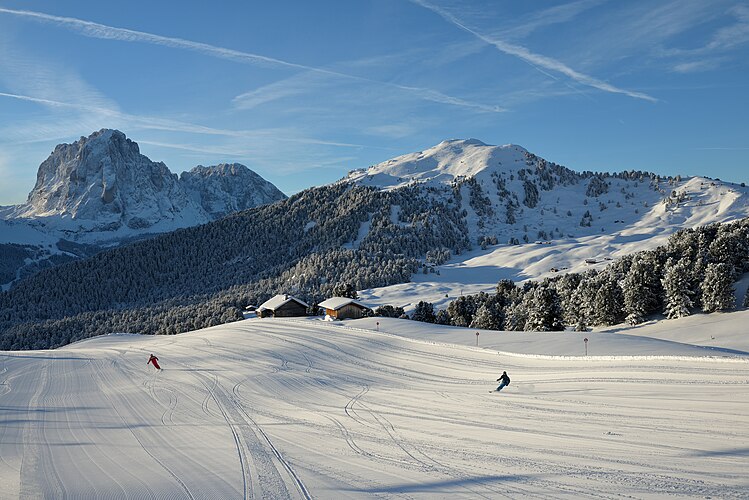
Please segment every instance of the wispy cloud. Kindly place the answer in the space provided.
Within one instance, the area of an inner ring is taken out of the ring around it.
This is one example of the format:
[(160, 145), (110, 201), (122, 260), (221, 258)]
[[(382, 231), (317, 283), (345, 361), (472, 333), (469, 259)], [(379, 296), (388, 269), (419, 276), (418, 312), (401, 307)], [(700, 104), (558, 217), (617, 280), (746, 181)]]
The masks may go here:
[(717, 69), (732, 59), (732, 52), (740, 46), (749, 43), (749, 7), (745, 5), (732, 5), (732, 1), (716, 0), (709, 2), (698, 0), (674, 0), (654, 7), (647, 3), (628, 9), (624, 9), (614, 18), (604, 22), (596, 38), (602, 40), (598, 46), (602, 56), (611, 59), (617, 51), (642, 50), (641, 61), (653, 56), (661, 65), (664, 60), (671, 72), (690, 73)]
[(261, 105), (287, 97), (299, 95), (306, 91), (310, 91), (301, 87), (289, 85), (286, 80), (280, 82), (276, 82), (239, 95), (233, 98), (232, 101), (238, 109), (248, 110)]
[[(291, 142), (303, 144), (318, 145), (352, 148), (363, 148), (365, 145), (334, 141), (329, 141), (312, 138), (287, 135), (287, 129), (235, 130), (211, 127), (182, 121), (150, 116), (130, 114), (111, 109), (57, 101), (29, 96), (0, 92), (0, 96), (42, 104), (48, 106), (70, 108), (98, 113), (100, 122), (114, 123), (118, 122), (124, 124), (123, 128), (132, 129), (148, 129), (206, 135), (222, 136), (233, 138), (256, 139), (260, 138), (271, 139), (280, 142)], [(283, 130), (284, 134), (278, 134)]]
[(544, 55), (534, 53), (522, 46), (516, 44), (512, 44), (470, 28), (454, 15), (444, 9), (423, 0), (410, 0), (415, 3), (437, 14), (460, 29), (469, 33), (488, 44), (493, 46), (503, 53), (519, 58), (548, 75), (547, 71), (559, 73), (580, 84), (611, 93), (622, 94), (627, 96), (652, 102), (658, 102), (656, 98), (644, 93), (620, 88), (598, 79), (575, 70), (559, 61)]
[(75, 72), (65, 65), (55, 61), (48, 61), (40, 62), (33, 56), (24, 52), (21, 48), (14, 46), (9, 50), (7, 44), (0, 44), (0, 90), (6, 92), (6, 97), (13, 97), (24, 100), (30, 100), (35, 99), (37, 103), (60, 107), (85, 107), (91, 109), (117, 109), (117, 103), (105, 96), (95, 88), (90, 85)]
[(568, 22), (575, 18), (584, 12), (603, 3), (604, 0), (579, 0), (535, 12), (524, 18), (513, 20), (513, 26), (506, 29), (501, 30), (503, 37), (510, 38), (523, 38), (540, 29), (553, 25)]
[(485, 112), (502, 112), (506, 110), (500, 106), (477, 103), (458, 97), (448, 95), (433, 89), (385, 82), (329, 69), (296, 63), (261, 55), (227, 48), (175, 37), (169, 37), (146, 32), (110, 26), (76, 18), (57, 16), (33, 11), (9, 9), (0, 7), (0, 13), (13, 15), (36, 21), (58, 25), (88, 37), (129, 42), (147, 43), (197, 52), (210, 56), (242, 63), (277, 66), (297, 70), (310, 71), (337, 77), (382, 85), (410, 93), (424, 100), (467, 108)]
[(736, 20), (733, 24), (722, 28), (717, 31), (707, 45), (705, 49), (709, 51), (718, 50), (726, 50), (749, 42), (749, 6), (743, 5), (736, 5), (731, 11)]
[(697, 61), (686, 62), (675, 64), (672, 71), (679, 73), (693, 73), (712, 70), (718, 67), (724, 58), (712, 58), (714, 59), (699, 60)]

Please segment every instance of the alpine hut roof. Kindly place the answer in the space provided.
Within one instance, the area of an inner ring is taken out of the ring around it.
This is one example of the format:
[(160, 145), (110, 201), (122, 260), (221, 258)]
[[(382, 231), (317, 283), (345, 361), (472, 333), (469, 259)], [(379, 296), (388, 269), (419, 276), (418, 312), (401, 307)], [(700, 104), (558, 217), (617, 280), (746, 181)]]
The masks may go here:
[(303, 301), (290, 295), (284, 294), (278, 294), (273, 297), (262, 304), (257, 308), (258, 311), (267, 310), (273, 311), (277, 309), (283, 305), (291, 301), (294, 301), (302, 305), (306, 308), (310, 306)]
[(327, 309), (337, 310), (349, 304), (353, 304), (366, 309), (369, 309), (369, 307), (362, 303), (354, 299), (343, 297), (332, 297), (318, 304), (318, 306)]

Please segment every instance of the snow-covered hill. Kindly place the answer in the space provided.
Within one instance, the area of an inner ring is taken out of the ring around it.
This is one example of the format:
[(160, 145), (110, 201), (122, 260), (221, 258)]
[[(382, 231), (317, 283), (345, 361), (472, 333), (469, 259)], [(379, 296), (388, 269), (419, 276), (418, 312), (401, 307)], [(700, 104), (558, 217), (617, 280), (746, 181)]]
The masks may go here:
[(610, 260), (664, 244), (668, 237), (680, 229), (696, 227), (716, 222), (727, 222), (749, 217), (749, 188), (704, 177), (662, 178), (646, 172), (633, 171), (617, 174), (576, 172), (542, 159), (517, 145), (491, 146), (474, 139), (445, 141), (424, 151), (401, 156), (368, 168), (351, 172), (344, 180), (387, 190), (410, 186), (429, 191), (431, 196), (458, 203), (465, 214), (466, 224), (474, 249), (440, 265), (429, 265), (434, 273), (414, 275), (412, 283), (364, 291), (363, 297), (373, 302), (401, 305), (409, 309), (421, 299), (442, 306), (462, 293), (490, 292), (501, 278), (519, 281), (548, 277), (559, 271), (579, 272), (592, 267), (604, 267)]
[(457, 179), (477, 176), (488, 169), (496, 168), (497, 170), (516, 171), (527, 166), (528, 151), (518, 145), (490, 146), (476, 139), (459, 140), (444, 141), (424, 151), (403, 155), (365, 169), (355, 170), (349, 173), (347, 179), (365, 185), (391, 189), (417, 183), (423, 183), (428, 185), (449, 184)]
[[(578, 334), (482, 332), (476, 348), (474, 331), (399, 320), (375, 318), (339, 324), (310, 320), (249, 320), (175, 336), (110, 335), (80, 342), (55, 351), (0, 352), (0, 481), (3, 497), (309, 498), (515, 498), (524, 497), (745, 498), (749, 488), (746, 473), (749, 432), (749, 347), (716, 334), (716, 349), (650, 338), (645, 334), (588, 333), (591, 355), (586, 357)], [(747, 313), (706, 316), (705, 330), (742, 332)], [(489, 393), (503, 369), (513, 381), (502, 393)], [(159, 357), (162, 373), (145, 364), (150, 352)], [(713, 328), (713, 317), (732, 323)]]
[(420, 152), (400, 156), (371, 167), (350, 172), (344, 180), (388, 190), (406, 186), (418, 186), (439, 192), (448, 187), (453, 188), (447, 196), (462, 204), (472, 237), (494, 237), (498, 243), (507, 243), (510, 238), (529, 242), (604, 234), (625, 236), (632, 241), (672, 233), (676, 228), (691, 227), (749, 216), (749, 188), (702, 177), (681, 178), (678, 174), (666, 179), (647, 172), (631, 171), (615, 174), (574, 171), (543, 159), (516, 145), (491, 146), (474, 139), (444, 141), (433, 147)]

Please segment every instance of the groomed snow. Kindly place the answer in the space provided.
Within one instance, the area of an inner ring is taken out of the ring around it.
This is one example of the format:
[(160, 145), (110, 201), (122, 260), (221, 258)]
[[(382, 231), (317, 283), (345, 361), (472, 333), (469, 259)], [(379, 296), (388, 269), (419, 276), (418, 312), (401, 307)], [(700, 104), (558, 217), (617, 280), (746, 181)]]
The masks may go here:
[[(4, 498), (70, 497), (111, 498), (509, 498), (527, 497), (746, 498), (749, 493), (749, 360), (745, 335), (746, 313), (731, 313), (649, 325), (624, 332), (588, 332), (590, 355), (585, 357), (580, 333), (545, 334), (481, 332), (477, 348), (475, 331), (380, 318), (335, 323), (302, 319), (254, 319), (170, 337), (111, 335), (80, 342), (55, 351), (0, 352), (0, 495)], [(503, 369), (512, 377), (512, 384), (499, 394), (488, 392)], [(145, 363), (153, 351), (165, 370), (157, 372)]]

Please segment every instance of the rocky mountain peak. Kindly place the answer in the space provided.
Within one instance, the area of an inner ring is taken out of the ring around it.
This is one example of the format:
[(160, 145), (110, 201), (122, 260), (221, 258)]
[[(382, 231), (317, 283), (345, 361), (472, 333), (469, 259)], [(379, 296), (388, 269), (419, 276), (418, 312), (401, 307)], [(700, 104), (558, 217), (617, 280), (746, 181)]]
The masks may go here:
[(145, 228), (186, 209), (189, 202), (188, 198), (180, 187), (177, 179), (162, 162), (154, 162), (140, 153), (138, 145), (118, 130), (102, 129), (71, 144), (59, 144), (47, 159), (39, 166), (36, 183), (25, 204), (18, 207), (15, 216), (30, 218), (59, 216), (78, 222), (68, 226), (72, 229), (97, 230), (116, 230), (125, 225), (133, 229)]
[(237, 163), (221, 164), (209, 167), (199, 166), (183, 174), (182, 180), (162, 162), (154, 162), (141, 153), (137, 143), (127, 138), (120, 130), (102, 129), (70, 144), (59, 144), (39, 167), (36, 183), (25, 203), (9, 210), (4, 218), (21, 218), (33, 221), (43, 219), (46, 229), (64, 231), (66, 236), (76, 239), (85, 233), (95, 240), (129, 237), (138, 232), (161, 232), (204, 223), (232, 212), (286, 198), (277, 188), (243, 165)]
[(199, 165), (187, 172), (183, 172), (180, 177), (180, 181), (193, 200), (200, 204), (203, 210), (213, 218), (219, 218), (233, 212), (239, 211), (287, 198), (286, 196), (271, 183), (267, 181), (246, 166), (239, 163), (223, 163), (207, 167)]

